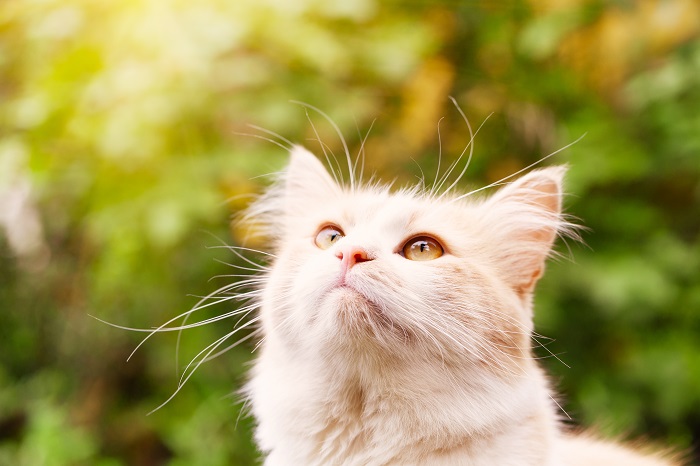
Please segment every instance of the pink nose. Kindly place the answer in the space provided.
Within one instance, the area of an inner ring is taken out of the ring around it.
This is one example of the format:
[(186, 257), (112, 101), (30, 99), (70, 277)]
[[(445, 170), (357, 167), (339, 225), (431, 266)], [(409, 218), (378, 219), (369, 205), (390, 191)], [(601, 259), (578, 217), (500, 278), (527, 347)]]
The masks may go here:
[(353, 245), (345, 245), (337, 250), (336, 255), (341, 261), (341, 267), (345, 272), (358, 263), (372, 260), (365, 249), (361, 247)]

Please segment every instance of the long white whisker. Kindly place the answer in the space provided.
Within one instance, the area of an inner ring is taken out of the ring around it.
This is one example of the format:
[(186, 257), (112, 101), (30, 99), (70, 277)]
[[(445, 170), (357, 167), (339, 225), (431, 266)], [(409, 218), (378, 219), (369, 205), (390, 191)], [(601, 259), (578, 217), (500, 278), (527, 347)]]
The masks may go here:
[(492, 115), (490, 113), (479, 126), (475, 132), (472, 132), (472, 128), (466, 116), (458, 105), (455, 99), (451, 97), (457, 109), (464, 119), (469, 129), (470, 136), (470, 140), (465, 148), (456, 160), (450, 167), (448, 171), (445, 175), (438, 189), (441, 188), (464, 155), (468, 147), (469, 149), (469, 155), (466, 164), (460, 173), (450, 185), (438, 198), (439, 199), (449, 193), (459, 182), (463, 177), (470, 165), (473, 157), (474, 145), (474, 140), (485, 124)]
[(206, 246), (207, 249), (227, 249), (233, 251), (231, 252), (240, 250), (248, 252), (252, 252), (252, 253), (265, 255), (271, 257), (277, 257), (275, 254), (265, 251), (244, 247), (240, 246), (236, 246), (223, 244), (224, 245), (210, 246)]
[[(220, 274), (212, 277), (207, 281), (211, 281), (224, 278), (231, 279), (229, 278), (238, 279), (242, 278), (246, 280), (240, 280), (234, 283), (232, 287), (237, 288), (242, 284), (250, 284), (263, 283), (267, 280), (263, 277), (258, 276), (251, 274)], [(243, 269), (255, 272), (260, 272), (250, 268), (245, 268)], [(192, 296), (201, 297), (195, 295), (188, 295)]]
[(243, 342), (247, 341), (255, 336), (255, 333), (250, 333), (250, 334), (238, 340), (234, 343), (221, 350), (214, 354), (209, 356), (203, 360), (203, 364), (204, 363), (208, 362), (224, 354), (229, 351), (235, 347), (239, 346)]
[(445, 117), (441, 117), (437, 124), (437, 129), (438, 143), (439, 147), (437, 168), (433, 184), (432, 184), (430, 193), (433, 195), (436, 193), (436, 185), (440, 178), (440, 171), (442, 155), (442, 137), (441, 133), (440, 126)]
[(572, 420), (571, 416), (566, 412), (566, 411), (557, 401), (552, 395), (548, 394), (549, 397), (564, 414), (570, 420)]
[(178, 388), (180, 388), (206, 360), (222, 343), (238, 332), (252, 325), (258, 321), (259, 317), (252, 319), (243, 325), (235, 328), (233, 330), (209, 345), (199, 352), (190, 362), (185, 368), (179, 383), (178, 384)]
[(293, 149), (294, 144), (289, 140), (277, 133), (262, 127), (256, 125), (250, 124), (247, 125), (247, 126), (267, 134), (275, 137), (289, 145), (285, 148), (290, 151), (292, 147)]
[(240, 247), (230, 246), (229, 250), (238, 257), (249, 264), (255, 267), (255, 266), (260, 267), (260, 265), (242, 254), (240, 251), (252, 252), (256, 254), (261, 254), (266, 255), (270, 257), (276, 257), (275, 255), (256, 250)]
[(239, 270), (248, 271), (256, 273), (268, 271), (269, 267), (262, 266), (258, 265), (257, 268), (246, 267), (238, 265), (218, 259), (213, 259), (214, 261), (219, 263)]
[[(336, 173), (330, 158), (329, 153), (327, 150), (326, 146), (321, 139), (316, 127), (311, 119), (307, 108), (304, 109), (306, 117), (309, 122), (314, 133), (317, 141), (321, 147), (324, 156), (328, 164), (328, 166), (336, 184), (340, 184), (339, 176)], [(333, 159), (335, 160), (335, 156)]]
[(351, 191), (354, 191), (355, 187), (354, 181), (355, 177), (355, 168), (353, 164), (350, 152), (344, 137), (340, 129), (330, 116), (315, 106), (299, 101), (293, 100), (291, 102), (313, 110), (319, 114), (328, 121), (328, 123), (332, 126), (339, 138), (343, 146), (347, 161), (349, 172), (350, 170), (350, 181)]
[[(213, 343), (209, 345), (197, 355), (184, 371), (179, 383), (177, 387), (168, 399), (167, 399), (153, 410), (148, 413), (149, 415), (160, 409), (167, 404), (177, 395), (184, 385), (204, 362), (208, 356), (209, 356), (225, 341), (237, 332), (241, 328), (235, 329), (217, 340)], [(187, 371), (192, 365), (195, 360), (202, 354), (204, 354), (201, 360), (197, 362), (189, 373)]]
[(361, 143), (360, 147), (358, 151), (358, 156), (355, 164), (357, 167), (357, 160), (361, 160), (360, 171), (358, 181), (359, 184), (363, 180), (364, 176), (365, 162), (366, 157), (365, 152), (365, 144), (376, 121), (375, 118), (371, 123), (364, 137), (361, 138)]
[(461, 175), (454, 182), (443, 194), (448, 193), (466, 171), (471, 161), (474, 148), (474, 139), (475, 135), (473, 131), (470, 123), (462, 111), (454, 97), (448, 96), (466, 123), (470, 136), (470, 140), (458, 157), (455, 162), (448, 170), (444, 178), (443, 182), (440, 183), (440, 187), (444, 183), (458, 163), (464, 155), (467, 149), (469, 149), (469, 156)]
[(234, 132), (232, 133), (239, 136), (243, 136), (250, 137), (266, 141), (271, 143), (283, 149), (288, 151), (290, 149), (287, 147), (283, 144), (277, 141), (267, 137), (260, 135), (252, 133), (240, 132)]
[(479, 192), (501, 184), (506, 181), (540, 164), (551, 157), (569, 148), (582, 140), (588, 133), (585, 133), (574, 141), (551, 153), (545, 156), (533, 163), (495, 182), (488, 185), (458, 196), (452, 199), (451, 202), (457, 201)]

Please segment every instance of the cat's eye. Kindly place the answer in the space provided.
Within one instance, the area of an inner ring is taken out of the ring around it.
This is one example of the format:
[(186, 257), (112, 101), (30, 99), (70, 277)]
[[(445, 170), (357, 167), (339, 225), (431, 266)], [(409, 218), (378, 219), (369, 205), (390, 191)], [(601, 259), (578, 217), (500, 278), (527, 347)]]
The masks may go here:
[(444, 250), (438, 241), (428, 236), (418, 236), (408, 241), (403, 247), (403, 256), (409, 260), (418, 261), (426, 261), (436, 259), (444, 254)]
[(319, 248), (324, 250), (329, 248), (336, 242), (341, 239), (344, 235), (340, 228), (332, 225), (328, 225), (330, 226), (326, 226), (320, 230), (315, 239), (315, 243)]

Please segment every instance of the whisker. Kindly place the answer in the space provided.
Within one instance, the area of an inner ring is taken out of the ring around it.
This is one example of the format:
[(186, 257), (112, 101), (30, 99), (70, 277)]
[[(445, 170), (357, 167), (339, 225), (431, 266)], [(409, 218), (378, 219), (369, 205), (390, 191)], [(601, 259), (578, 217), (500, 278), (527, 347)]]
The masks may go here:
[(277, 133), (262, 127), (256, 125), (250, 124), (247, 125), (247, 126), (267, 134), (273, 136), (282, 141), (286, 143), (287, 145), (286, 149), (291, 150), (294, 146), (294, 144), (289, 140)]
[[(196, 371), (204, 362), (206, 358), (217, 349), (220, 345), (237, 332), (241, 328), (235, 329), (217, 340), (213, 343), (209, 345), (197, 355), (185, 370), (174, 392), (164, 402), (148, 413), (150, 415), (157, 411), (166, 405), (178, 394), (185, 384), (192, 376)], [(202, 354), (204, 354), (203, 358), (195, 364), (189, 374), (187, 371), (192, 365), (195, 360)]]
[[(178, 331), (203, 325), (202, 323), (198, 323), (175, 327), (167, 327), (173, 322), (181, 318), (188, 316), (197, 311), (223, 302), (238, 298), (239, 295), (231, 296), (217, 299), (214, 301), (206, 304), (202, 304), (208, 297), (199, 301), (193, 308), (188, 311), (168, 320), (163, 324), (155, 328), (151, 329), (136, 328), (117, 325), (98, 318), (93, 316), (92, 317), (108, 325), (125, 330), (137, 332), (145, 332), (150, 334), (141, 340), (141, 342), (136, 346), (127, 359), (128, 362), (142, 345), (154, 335), (158, 333), (174, 331)], [(211, 296), (232, 285), (226, 285), (210, 295)], [(235, 314), (235, 310), (233, 314), (223, 314), (227, 317), (220, 317), (216, 320), (221, 320)]]
[(263, 337), (259, 339), (259, 340), (254, 347), (252, 351), (254, 354), (264, 342), (266, 339), (264, 336)]
[(229, 245), (223, 244), (225, 245), (213, 246), (206, 246), (207, 249), (213, 249), (222, 248), (227, 249), (232, 251), (236, 251), (240, 250), (257, 254), (265, 255), (271, 257), (276, 257), (276, 255), (272, 253), (265, 251), (250, 248), (241, 246), (237, 246)]
[(239, 136), (243, 136), (250, 137), (266, 141), (271, 143), (287, 151), (290, 149), (283, 144), (273, 139), (260, 135), (252, 133), (240, 132), (234, 132), (232, 133)]
[(493, 114), (490, 114), (484, 119), (475, 132), (472, 131), (472, 128), (466, 116), (454, 98), (450, 97), (462, 117), (466, 123), (469, 130), (470, 140), (453, 164), (449, 168), (443, 179), (438, 187), (438, 192), (446, 181), (466, 152), (467, 148), (469, 149), (469, 155), (465, 165), (461, 172), (445, 191), (437, 198), (440, 199), (449, 193), (459, 182), (463, 178), (471, 163), (473, 157), (474, 147), (474, 142), (476, 137), (488, 120)]
[[(315, 135), (315, 139), (319, 144), (326, 160), (331, 174), (333, 177), (336, 184), (340, 184), (340, 180), (338, 175), (336, 173), (330, 158), (329, 153), (326, 146), (321, 139), (316, 127), (311, 119), (307, 108), (304, 109), (306, 117), (309, 122), (312, 129)], [(333, 160), (337, 160), (333, 156)]]
[(430, 190), (431, 195), (435, 195), (436, 185), (440, 178), (440, 171), (442, 155), (442, 137), (441, 133), (440, 126), (445, 117), (441, 117), (437, 124), (437, 133), (439, 149), (438, 156), (438, 161), (437, 168), (434, 181), (431, 187), (431, 192)]
[(251, 272), (256, 273), (264, 272), (270, 270), (270, 268), (265, 266), (259, 266), (258, 268), (246, 267), (235, 264), (225, 261), (218, 259), (213, 259), (214, 261), (232, 268), (243, 271), (247, 271)]
[(207, 346), (196, 355), (185, 368), (178, 384), (178, 389), (182, 386), (219, 346), (229, 338), (238, 332), (252, 325), (260, 319), (257, 317), (252, 319), (242, 326), (235, 328), (222, 337)]
[(548, 357), (552, 357), (554, 358), (568, 369), (572, 368), (565, 362), (556, 354), (551, 351), (547, 346), (543, 344), (542, 344), (534, 335), (530, 338), (538, 344), (536, 345), (546, 351), (549, 355)]
[(238, 346), (242, 343), (254, 337), (256, 333), (250, 333), (250, 334), (238, 340), (232, 344), (212, 355), (203, 360), (204, 363), (208, 362), (224, 354), (234, 348)]
[(470, 123), (462, 111), (454, 97), (448, 96), (466, 123), (469, 132), (470, 138), (469, 142), (467, 144), (456, 160), (447, 171), (442, 182), (440, 184), (440, 188), (447, 179), (463, 156), (468, 148), (469, 150), (469, 155), (468, 160), (460, 176), (455, 181), (445, 192), (448, 192), (467, 170), (472, 158), (474, 146), (474, 136), (475, 136)]
[(540, 164), (546, 160), (580, 142), (588, 133), (585, 133), (574, 141), (551, 153), (541, 158), (535, 162), (495, 182), (480, 188), (471, 191), (451, 199), (451, 203), (457, 201), (479, 192), (502, 184), (506, 181)]
[(411, 158), (411, 159), (418, 168), (422, 176), (418, 177), (418, 181), (420, 185), (420, 189), (421, 191), (425, 189), (426, 183), (425, 179), (426, 181), (425, 175), (422, 168), (418, 162), (412, 157)]
[(564, 414), (569, 420), (572, 420), (572, 418), (566, 411), (557, 401), (551, 394), (548, 394), (548, 396), (556, 405)]
[[(243, 283), (249, 284), (252, 283), (265, 283), (266, 279), (255, 274), (221, 274), (211, 277), (208, 282), (219, 279), (226, 278), (231, 278), (236, 279), (243, 278), (246, 280), (240, 280), (236, 282), (236, 285)], [(260, 272), (259, 270), (248, 268), (238, 267), (246, 270), (256, 272)], [(197, 296), (195, 295), (187, 295), (190, 296)]]
[(350, 183), (351, 191), (355, 191), (355, 185), (354, 181), (355, 177), (355, 168), (353, 164), (349, 149), (344, 137), (340, 129), (330, 116), (315, 106), (299, 101), (293, 100), (290, 102), (303, 106), (316, 112), (324, 118), (332, 126), (339, 138), (342, 144), (346, 156), (349, 172), (350, 170)]
[(376, 121), (376, 119), (373, 119), (364, 137), (361, 137), (361, 143), (360, 147), (358, 151), (358, 155), (355, 163), (357, 167), (357, 161), (361, 159), (361, 163), (359, 177), (357, 181), (360, 183), (364, 179), (365, 159), (366, 159), (365, 152), (365, 144)]

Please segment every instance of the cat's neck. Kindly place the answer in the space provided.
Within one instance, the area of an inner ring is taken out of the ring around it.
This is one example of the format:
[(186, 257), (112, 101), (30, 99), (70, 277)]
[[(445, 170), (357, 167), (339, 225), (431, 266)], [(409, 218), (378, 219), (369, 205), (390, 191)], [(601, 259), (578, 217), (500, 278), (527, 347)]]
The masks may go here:
[[(288, 446), (285, 456), (299, 454), (299, 464), (336, 464), (343, 457), (343, 464), (409, 464), (419, 458), (433, 458), (435, 464), (459, 464), (454, 458), (468, 459), (470, 464), (493, 464), (493, 458), (504, 458), (499, 464), (509, 464), (508, 455), (532, 455), (532, 464), (545, 465), (547, 459), (539, 457), (556, 430), (545, 379), (533, 363), (523, 373), (497, 377), (481, 371), (459, 371), (407, 360), (400, 364), (383, 361), (381, 368), (363, 362), (361, 371), (339, 361), (296, 359), (273, 345), (267, 345), (258, 363), (258, 370), (251, 383), (250, 390), (256, 390), (258, 400), (253, 410), (260, 410), (262, 438), (279, 438), (269, 463)], [(522, 445), (518, 453), (505, 444)], [(289, 438), (290, 431), (298, 432), (297, 438)], [(273, 421), (266, 426), (265, 419)]]

